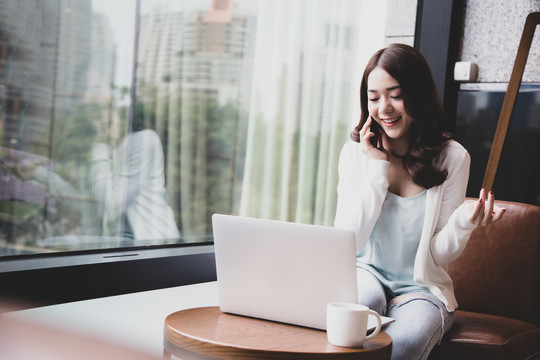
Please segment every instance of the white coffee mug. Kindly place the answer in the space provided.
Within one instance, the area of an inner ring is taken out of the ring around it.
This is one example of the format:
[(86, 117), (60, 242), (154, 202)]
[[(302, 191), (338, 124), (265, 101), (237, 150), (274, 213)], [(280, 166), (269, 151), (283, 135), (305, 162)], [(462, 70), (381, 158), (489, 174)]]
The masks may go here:
[[(381, 318), (378, 313), (363, 305), (350, 303), (329, 303), (327, 306), (327, 336), (330, 343), (337, 346), (346, 347), (361, 347), (365, 340), (369, 339), (377, 335), (381, 329)], [(366, 336), (369, 316), (375, 316), (378, 324), (374, 331), (368, 336)]]

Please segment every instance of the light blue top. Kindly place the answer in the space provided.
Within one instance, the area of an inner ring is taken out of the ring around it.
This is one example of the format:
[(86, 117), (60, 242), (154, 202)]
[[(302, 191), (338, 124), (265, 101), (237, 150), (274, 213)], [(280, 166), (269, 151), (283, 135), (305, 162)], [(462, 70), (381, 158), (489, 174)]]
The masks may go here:
[(384, 287), (394, 296), (409, 292), (423, 292), (429, 290), (416, 284), (413, 279), (415, 259), (423, 227), (426, 203), (426, 190), (411, 198), (403, 198), (388, 191), (383, 203), (381, 213), (366, 245), (357, 255), (358, 266), (370, 272), (377, 277)]

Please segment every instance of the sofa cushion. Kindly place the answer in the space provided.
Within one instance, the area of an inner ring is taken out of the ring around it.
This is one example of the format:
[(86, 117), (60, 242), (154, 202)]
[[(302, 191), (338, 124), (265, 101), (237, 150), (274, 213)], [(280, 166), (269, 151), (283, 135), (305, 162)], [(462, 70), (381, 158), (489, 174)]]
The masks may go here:
[(478, 227), (473, 233), (462, 255), (449, 265), (449, 273), (453, 280), (459, 309), (469, 311), (485, 313), (518, 319), (535, 324), (540, 325), (540, 207), (521, 203), (497, 201), (498, 205), (508, 209), (500, 221), (486, 227)]
[(455, 359), (466, 360), (471, 359), (480, 360), (484, 359), (495, 360), (502, 359), (506, 360), (513, 359), (519, 360), (532, 359), (531, 354), (536, 354), (540, 359), (540, 328), (533, 324), (524, 321), (498, 316), (458, 310), (455, 314), (453, 326), (443, 339), (442, 346), (436, 346), (430, 355), (429, 360), (444, 360)]

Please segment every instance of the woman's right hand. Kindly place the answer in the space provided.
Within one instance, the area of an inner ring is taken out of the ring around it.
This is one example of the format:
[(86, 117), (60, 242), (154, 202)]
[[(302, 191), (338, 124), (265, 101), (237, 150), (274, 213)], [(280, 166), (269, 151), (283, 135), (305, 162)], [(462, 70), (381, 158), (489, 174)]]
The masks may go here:
[(378, 160), (384, 160), (388, 161), (389, 157), (387, 152), (382, 145), (382, 140), (379, 139), (377, 147), (373, 146), (370, 140), (375, 134), (372, 132), (370, 127), (373, 120), (370, 115), (362, 128), (359, 133), (360, 139), (360, 144), (362, 152), (366, 154), (370, 158)]

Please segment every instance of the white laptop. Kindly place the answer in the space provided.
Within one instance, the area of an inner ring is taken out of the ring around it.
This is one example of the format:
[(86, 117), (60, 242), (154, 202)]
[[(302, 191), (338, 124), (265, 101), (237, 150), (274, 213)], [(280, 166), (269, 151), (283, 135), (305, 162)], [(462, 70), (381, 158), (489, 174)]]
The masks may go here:
[(356, 263), (355, 235), (353, 231), (328, 227), (216, 214), (212, 217), (220, 307), (224, 312), (271, 320), (320, 329), (326, 329), (326, 307), (328, 302), (357, 302)]

